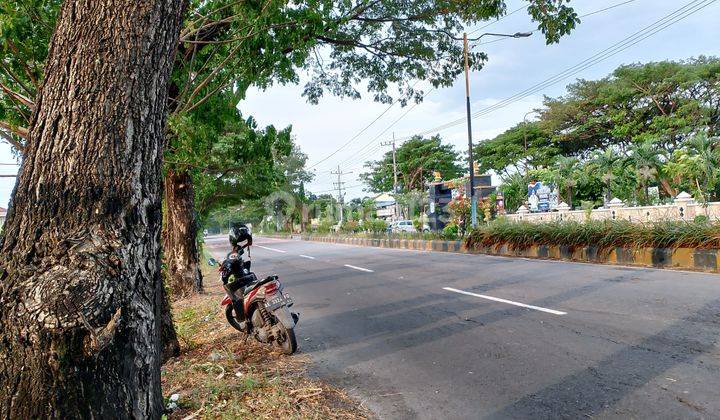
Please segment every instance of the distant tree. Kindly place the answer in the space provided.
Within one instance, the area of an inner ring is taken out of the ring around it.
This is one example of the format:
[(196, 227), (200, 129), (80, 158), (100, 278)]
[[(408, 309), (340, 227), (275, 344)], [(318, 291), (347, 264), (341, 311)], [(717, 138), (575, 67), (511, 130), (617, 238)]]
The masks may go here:
[[(397, 148), (396, 155), (398, 174), (398, 183), (403, 191), (424, 190), (426, 182), (432, 180), (434, 171), (439, 171), (447, 179), (456, 178), (464, 172), (464, 167), (459, 163), (460, 157), (452, 145), (444, 145), (439, 135), (426, 139), (416, 136), (408, 140)], [(361, 173), (360, 178), (375, 192), (383, 192), (392, 191), (393, 185), (393, 161), (392, 152), (388, 151), (380, 161), (371, 161), (364, 163), (369, 172)]]
[(506, 176), (519, 171), (524, 172), (531, 168), (550, 165), (555, 157), (566, 152), (558, 143), (551, 141), (552, 133), (545, 131), (538, 121), (518, 124), (492, 139), (479, 142), (474, 148), (474, 157), (478, 162), (480, 170), (484, 172), (491, 170)]
[(597, 171), (600, 175), (601, 179), (605, 186), (604, 202), (607, 203), (612, 199), (612, 188), (614, 179), (617, 177), (615, 173), (621, 165), (622, 161), (622, 156), (617, 153), (612, 147), (609, 147), (603, 151), (598, 151), (593, 155), (589, 164), (589, 169)]
[(544, 129), (552, 133), (555, 140), (571, 154), (587, 157), (594, 151), (613, 146), (622, 152), (628, 151), (632, 144), (652, 139), (662, 148), (670, 152), (679, 147), (684, 139), (692, 136), (699, 128), (706, 127), (710, 136), (715, 135), (720, 127), (720, 59), (713, 57), (701, 57), (679, 62), (666, 61), (621, 66), (606, 78), (595, 81), (580, 80), (568, 87), (568, 94), (558, 98), (546, 98), (541, 115), (541, 121)]
[(565, 201), (568, 205), (573, 206), (573, 191), (578, 182), (582, 168), (580, 162), (577, 158), (565, 156), (558, 156), (551, 167), (548, 168), (545, 172), (544, 180), (553, 184), (557, 185), (561, 193), (561, 199)]
[(686, 186), (692, 190), (696, 198), (705, 203), (718, 198), (717, 191), (720, 180), (720, 141), (716, 138), (710, 138), (704, 133), (700, 133), (685, 142), (684, 147), (676, 150), (667, 166), (667, 172), (687, 181)]
[(636, 143), (631, 146), (629, 150), (629, 155), (625, 160), (625, 167), (633, 171), (637, 180), (637, 188), (641, 193), (637, 200), (642, 204), (650, 204), (648, 190), (651, 182), (657, 180), (661, 174), (661, 169), (666, 159), (666, 155), (665, 151), (661, 149), (657, 143), (649, 140), (640, 143)]
[(516, 211), (520, 206), (524, 204), (528, 196), (528, 179), (521, 172), (515, 172), (503, 176), (501, 184), (498, 188), (503, 194), (505, 207), (506, 211), (511, 213)]

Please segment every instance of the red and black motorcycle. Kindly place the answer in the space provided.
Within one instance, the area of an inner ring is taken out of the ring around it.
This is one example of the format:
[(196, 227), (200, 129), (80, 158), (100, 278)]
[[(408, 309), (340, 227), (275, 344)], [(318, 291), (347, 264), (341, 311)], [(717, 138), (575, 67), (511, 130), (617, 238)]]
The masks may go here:
[(244, 252), (242, 247), (235, 247), (220, 267), (221, 278), (226, 294), (220, 305), (226, 306), (225, 312), (227, 320), (233, 328), (251, 336), (261, 343), (270, 343), (280, 348), (282, 352), (289, 355), (297, 351), (297, 343), (294, 330), (299, 318), (297, 314), (291, 312), (290, 308), (293, 304), (292, 299), (283, 293), (283, 286), (276, 275), (269, 276), (261, 280), (250, 270), (250, 260), (243, 261), (242, 256)]

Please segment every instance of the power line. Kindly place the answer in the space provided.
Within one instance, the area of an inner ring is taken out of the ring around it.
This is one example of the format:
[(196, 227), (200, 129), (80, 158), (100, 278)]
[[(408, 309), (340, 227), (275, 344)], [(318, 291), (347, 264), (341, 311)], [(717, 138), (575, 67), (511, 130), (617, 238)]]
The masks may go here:
[[(385, 133), (402, 119), (419, 104), (416, 103), (411, 107), (388, 127), (358, 150), (357, 153), (361, 152), (379, 139)], [(600, 13), (635, 1), (637, 0), (628, 0), (597, 10), (588, 13), (580, 16), (581, 17), (585, 17)], [(516, 8), (508, 14), (497, 20), (474, 30), (470, 33), (476, 32), (489, 26), (523, 9), (524, 7)], [(509, 39), (510, 38), (499, 38), (497, 39), (474, 45), (473, 46), (489, 44), (491, 43)], [(340, 162), (341, 165), (351, 160), (358, 160), (362, 157), (355, 155), (357, 156), (352, 156)], [(428, 94), (437, 89), (434, 87), (423, 95), (423, 100)], [(400, 140), (407, 140), (410, 137), (405, 137)], [(361, 156), (365, 157), (369, 154), (365, 153)], [(372, 152), (377, 151), (377, 148), (370, 151)], [(463, 118), (460, 122), (465, 122)]]
[[(693, 14), (718, 0), (694, 0), (689, 3), (620, 41), (594, 55), (567, 69), (495, 104), (475, 112), (472, 117), (476, 118), (502, 108), (540, 91), (601, 62), (621, 52)], [(460, 118), (455, 120), (418, 133), (417, 135), (425, 135), (445, 130), (464, 123), (466, 118)]]
[[(358, 161), (365, 158), (378, 150), (378, 147), (365, 150), (375, 142), (408, 114), (419, 104), (416, 102), (399, 117), (388, 126), (381, 132), (358, 150), (354, 156), (350, 156), (339, 163), (342, 165), (349, 161)], [(309, 170), (327, 160), (346, 147), (356, 139), (390, 110), (395, 105), (395, 101), (369, 124), (356, 134), (351, 139), (329, 155), (308, 168)], [(584, 14), (578, 17), (586, 17), (610, 10), (636, 1), (637, 0), (627, 0), (616, 4)], [(498, 19), (474, 30), (469, 33), (474, 33), (492, 25), (523, 9), (525, 7), (520, 7)], [(428, 130), (418, 135), (423, 135), (449, 128), (466, 120), (462, 119), (451, 122), (449, 127), (443, 127), (439, 130)], [(499, 38), (490, 41), (474, 44), (472, 48), (478, 45), (484, 45), (508, 39), (509, 38)], [(437, 88), (433, 87), (421, 97), (423, 99)], [(414, 87), (421, 81), (418, 81), (412, 86)], [(399, 140), (405, 140), (411, 137), (406, 137)], [(479, 110), (476, 114), (483, 111), (485, 110)], [(361, 152), (361, 155), (356, 154)], [(532, 30), (530, 32), (536, 32)]]
[[(308, 168), (308, 170), (313, 168), (326, 161), (346, 147), (350, 144), (389, 111), (398, 101), (393, 101), (385, 110), (372, 121), (340, 147), (324, 158), (315, 163)], [(501, 17), (498, 19), (476, 29), (470, 32), (471, 34), (495, 24), (525, 8), (522, 6)], [(371, 143), (381, 136), (385, 131), (369, 142)], [(411, 87), (413, 88), (421, 81), (419, 80)], [(434, 87), (431, 91), (436, 89)], [(427, 95), (427, 92), (423, 97)], [(635, 0), (628, 0), (633, 1)]]
[(501, 17), (491, 22), (473, 30), (467, 34), (469, 35), (473, 34), (479, 31), (495, 24), (523, 9), (526, 7), (522, 6)]
[[(394, 99), (391, 104), (384, 110), (373, 120), (337, 149), (324, 158), (310, 166), (308, 170), (313, 168), (317, 166), (321, 163), (326, 161), (349, 145), (350, 144), (361, 135), (387, 113), (398, 101)], [(411, 87), (413, 90), (421, 80), (417, 80)]]
[[(578, 16), (578, 18), (582, 18), (590, 16), (604, 12), (636, 1), (637, 0), (628, 0), (621, 2), (590, 12)], [(491, 40), (483, 42), (479, 42), (475, 43), (471, 46), (471, 49), (476, 47), (476, 46), (489, 44), (502, 41), (506, 41), (510, 38), (499, 38), (497, 39)], [(534, 33), (538, 31), (537, 29), (531, 29), (525, 32)], [(518, 9), (505, 16), (506, 17), (514, 13), (520, 9)], [(470, 33), (473, 33), (480, 29), (485, 28), (483, 27)]]
[(326, 161), (346, 147), (356, 139), (376, 122), (383, 116), (394, 106), (397, 101), (393, 101), (389, 106), (372, 121), (341, 146), (330, 154), (324, 158), (307, 168), (308, 170), (313, 168), (317, 166), (322, 162)]
[[(710, 0), (706, 3), (709, 0), (704, 0), (698, 5), (692, 5), (701, 0), (693, 0), (685, 6), (666, 16), (617, 43), (555, 76), (522, 92), (523, 96), (515, 99), (507, 104), (503, 104), (507, 99), (484, 109), (478, 111), (473, 114), (473, 117), (481, 116), (535, 93), (540, 91), (601, 62), (627, 49), (688, 17), (713, 3), (718, 0)], [(682, 10), (688, 8), (696, 8), (690, 11)], [(683, 16), (674, 16), (679, 13)], [(532, 92), (526, 93), (532, 88)]]
[[(337, 188), (326, 190), (313, 192), (311, 188), (307, 190), (313, 194), (321, 194), (326, 193), (333, 192), (337, 191)], [(344, 187), (345, 190), (355, 189), (356, 188), (363, 187), (366, 185), (362, 184), (355, 184), (353, 185)]]
[[(411, 106), (399, 117), (389, 125), (382, 131), (376, 136), (373, 138), (360, 149), (356, 152), (359, 153), (365, 149), (376, 142), (388, 131), (393, 127), (418, 105), (420, 103), (416, 102)], [(429, 90), (423, 94), (421, 100), (423, 100), (431, 93), (438, 88), (434, 87)], [(341, 165), (349, 161), (358, 159), (358, 156), (352, 156), (340, 162)]]
[(620, 6), (637, 1), (635, 0), (628, 0), (623, 2), (612, 5), (598, 10), (581, 15), (578, 17), (582, 18), (586, 17), (613, 9)]

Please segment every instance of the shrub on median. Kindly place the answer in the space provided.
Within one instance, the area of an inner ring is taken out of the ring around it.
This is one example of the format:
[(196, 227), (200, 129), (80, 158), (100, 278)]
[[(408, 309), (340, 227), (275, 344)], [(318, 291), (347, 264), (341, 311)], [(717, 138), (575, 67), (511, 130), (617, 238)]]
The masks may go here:
[(485, 225), (480, 226), (472, 231), (466, 240), (467, 247), (471, 249), (486, 246), (506, 245), (512, 249), (525, 249), (531, 246), (549, 245), (566, 246), (573, 248), (595, 246), (601, 249), (609, 249), (614, 247), (637, 248), (651, 247), (656, 248), (720, 248), (720, 224), (704, 222), (680, 222), (674, 221), (640, 224), (623, 221), (551, 222), (542, 223), (518, 222), (498, 220)]

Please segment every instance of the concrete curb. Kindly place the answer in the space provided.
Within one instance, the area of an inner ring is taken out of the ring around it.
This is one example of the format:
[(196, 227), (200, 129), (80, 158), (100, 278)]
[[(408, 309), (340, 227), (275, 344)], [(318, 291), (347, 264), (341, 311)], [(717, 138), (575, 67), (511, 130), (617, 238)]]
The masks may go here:
[(322, 237), (302, 235), (281, 236), (287, 239), (299, 239), (309, 241), (389, 248), (429, 251), (495, 255), (502, 256), (559, 260), (590, 263), (678, 269), (718, 273), (720, 265), (720, 252), (716, 249), (670, 248), (617, 248), (601, 250), (593, 246), (573, 249), (566, 246), (547, 245), (530, 247), (525, 249), (511, 249), (505, 245), (467, 249), (463, 241), (458, 240), (454, 241), (409, 239), (336, 237), (326, 236)]

